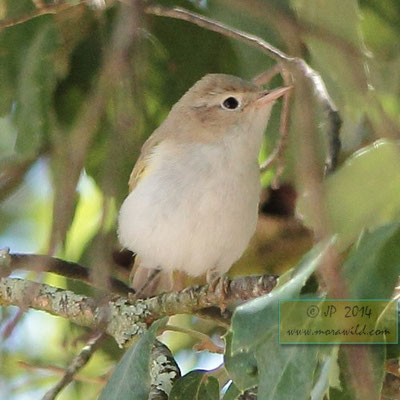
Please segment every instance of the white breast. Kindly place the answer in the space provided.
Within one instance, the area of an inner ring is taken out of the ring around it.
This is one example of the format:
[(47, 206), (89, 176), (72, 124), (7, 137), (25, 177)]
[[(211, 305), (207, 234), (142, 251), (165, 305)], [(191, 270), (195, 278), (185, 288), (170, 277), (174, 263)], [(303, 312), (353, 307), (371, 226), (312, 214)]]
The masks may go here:
[(163, 143), (158, 145), (151, 162), (150, 171), (138, 184), (125, 200), (121, 208), (119, 219), (119, 236), (121, 244), (137, 253), (143, 267), (167, 270), (180, 270), (197, 277), (213, 267), (222, 274), (242, 255), (255, 229), (260, 188), (257, 156), (246, 151), (244, 143), (238, 143), (232, 148), (226, 148), (232, 145), (221, 142), (217, 144), (185, 144), (178, 147)]

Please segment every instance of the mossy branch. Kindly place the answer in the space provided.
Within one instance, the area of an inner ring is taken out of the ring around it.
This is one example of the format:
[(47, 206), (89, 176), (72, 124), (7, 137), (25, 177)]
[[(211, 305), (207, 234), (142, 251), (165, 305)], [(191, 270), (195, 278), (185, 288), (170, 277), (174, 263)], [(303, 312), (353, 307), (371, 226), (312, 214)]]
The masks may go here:
[[(187, 313), (191, 314), (212, 307), (224, 308), (235, 301), (245, 301), (268, 293), (276, 286), (277, 276), (264, 275), (262, 276), (251, 276), (232, 279), (221, 279), (216, 285), (209, 285), (190, 287), (178, 292), (170, 292), (146, 299), (139, 299), (132, 302), (126, 297), (111, 294), (108, 298), (99, 300), (93, 297), (77, 294), (71, 291), (53, 287), (49, 285), (16, 278), (4, 277), (0, 279), (0, 306), (14, 305), (24, 309), (31, 308), (44, 311), (54, 315), (63, 317), (79, 325), (102, 330), (113, 337), (120, 346), (128, 345), (154, 321), (165, 316)], [(5, 250), (0, 255), (0, 268), (6, 271), (12, 257)]]

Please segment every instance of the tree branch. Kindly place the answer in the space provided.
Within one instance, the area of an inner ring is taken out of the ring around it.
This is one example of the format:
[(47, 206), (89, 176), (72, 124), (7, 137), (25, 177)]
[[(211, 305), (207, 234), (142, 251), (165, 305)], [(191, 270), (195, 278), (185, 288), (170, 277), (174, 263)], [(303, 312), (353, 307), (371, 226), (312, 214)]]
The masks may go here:
[(238, 39), (253, 47), (256, 47), (278, 62), (292, 63), (295, 59), (287, 55), (283, 52), (257, 36), (250, 34), (228, 26), (220, 22), (204, 16), (179, 7), (167, 7), (156, 4), (153, 4), (145, 7), (144, 11), (149, 14), (173, 18), (187, 21), (206, 29), (219, 33), (231, 38)]
[(171, 292), (132, 303), (125, 297), (115, 297), (103, 305), (99, 305), (94, 298), (76, 294), (70, 291), (57, 288), (48, 285), (15, 278), (0, 278), (0, 306), (12, 305), (37, 309), (66, 318), (74, 323), (94, 329), (101, 329), (113, 337), (120, 346), (128, 345), (154, 321), (164, 316), (188, 313), (191, 314), (201, 309), (223, 305), (238, 301), (245, 301), (269, 293), (276, 285), (277, 277), (269, 275), (253, 276), (222, 280), (216, 287), (207, 285), (187, 288), (179, 292)]
[[(43, 255), (9, 253), (7, 262), (3, 267), (0, 260), (0, 276), (7, 276), (13, 271), (19, 269), (38, 272), (45, 272), (54, 273), (68, 278), (82, 281), (90, 285), (93, 285), (93, 271), (76, 263), (49, 256)], [(112, 277), (108, 277), (108, 289), (112, 292), (122, 295), (127, 295), (135, 291), (121, 281)]]
[(102, 343), (105, 337), (104, 333), (100, 332), (93, 336), (89, 340), (78, 355), (73, 359), (71, 363), (66, 370), (61, 379), (58, 383), (43, 396), (42, 400), (54, 400), (59, 393), (73, 380), (76, 373), (84, 367), (89, 361), (93, 354), (99, 347)]
[[(62, 379), (58, 382), (56, 386), (46, 393), (42, 400), (53, 400), (67, 384), (74, 380), (88, 383), (92, 383), (102, 386), (106, 384), (107, 380), (107, 375), (102, 377), (94, 378), (81, 375), (77, 375), (77, 372), (83, 368), (90, 359), (93, 353), (102, 343), (105, 335), (100, 333), (91, 338), (81, 352), (76, 356), (67, 369), (60, 368), (50, 365), (32, 365), (20, 360), (19, 365), (27, 369), (36, 370), (40, 369), (58, 374), (63, 375)], [(168, 347), (156, 339), (151, 354), (151, 366), (150, 370), (151, 382), (151, 389), (149, 395), (149, 400), (167, 400), (173, 385), (175, 381), (181, 377), (181, 373), (179, 368)]]
[[(19, 366), (27, 370), (36, 371), (44, 371), (52, 373), (59, 376), (66, 374), (66, 369), (58, 367), (53, 365), (43, 364), (34, 364), (19, 360), (18, 363)], [(92, 377), (81, 375), (74, 375), (74, 380), (84, 383), (90, 383), (98, 385), (104, 385), (107, 381), (106, 377)]]
[(4, 199), (10, 195), (19, 185), (22, 181), (26, 173), (35, 161), (36, 161), (37, 157), (22, 160), (18, 160), (14, 159), (3, 162), (0, 163), (0, 201)]

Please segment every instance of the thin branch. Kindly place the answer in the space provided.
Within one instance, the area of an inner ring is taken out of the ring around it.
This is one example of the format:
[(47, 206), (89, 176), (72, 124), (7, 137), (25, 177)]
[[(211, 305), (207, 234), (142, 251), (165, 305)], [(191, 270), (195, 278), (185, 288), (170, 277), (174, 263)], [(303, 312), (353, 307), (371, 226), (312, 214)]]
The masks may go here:
[(182, 327), (167, 324), (162, 328), (162, 332), (171, 331), (187, 334), (196, 340), (200, 342), (194, 346), (195, 350), (199, 351), (206, 350), (211, 352), (220, 354), (224, 354), (224, 350), (221, 346), (216, 345), (208, 335), (198, 331)]
[(275, 64), (275, 65), (266, 71), (263, 72), (253, 78), (252, 81), (255, 85), (260, 86), (266, 85), (267, 84), (278, 74), (282, 71), (280, 64)]
[(131, 303), (124, 297), (117, 297), (110, 300), (104, 305), (98, 305), (94, 298), (76, 294), (70, 291), (52, 287), (48, 285), (15, 278), (0, 278), (0, 306), (13, 305), (32, 308), (48, 312), (48, 313), (66, 318), (76, 324), (94, 329), (102, 329), (114, 338), (120, 346), (129, 345), (135, 336), (142, 333), (153, 321), (165, 316), (187, 313), (191, 314), (202, 309), (231, 303), (238, 300), (245, 301), (269, 293), (276, 285), (277, 277), (268, 275), (237, 278), (233, 280), (225, 279), (221, 285), (189, 287), (179, 292), (172, 292)]
[(54, 400), (59, 393), (73, 380), (76, 373), (84, 367), (89, 361), (95, 351), (97, 350), (104, 339), (106, 337), (104, 333), (100, 332), (95, 335), (91, 338), (89, 340), (78, 355), (73, 359), (71, 363), (67, 368), (63, 376), (59, 382), (43, 396), (42, 400)]
[[(265, 172), (273, 163), (278, 162), (278, 167), (276, 175), (273, 186), (275, 189), (277, 186), (278, 180), (283, 171), (282, 164), (282, 158), (287, 146), (289, 129), (290, 105), (290, 100), (291, 90), (284, 95), (281, 116), (280, 131), (278, 140), (273, 151), (264, 163), (260, 167), (261, 173)], [(283, 74), (286, 86), (290, 84), (289, 77), (287, 73), (283, 71)]]
[(24, 315), (24, 311), (26, 311), (22, 308), (20, 308), (11, 319), (5, 323), (1, 327), (1, 341), (4, 342), (7, 338), (11, 336), (15, 328), (21, 320)]
[[(287, 92), (284, 96), (282, 110), (279, 136), (276, 144), (272, 152), (266, 160), (260, 166), (260, 173), (264, 173), (272, 165), (276, 162), (278, 164), (274, 180), (272, 184), (273, 189), (279, 187), (279, 180), (284, 170), (283, 156), (287, 147), (289, 130), (290, 106), (290, 92)], [(281, 73), (284, 79), (285, 85), (291, 86), (293, 83), (289, 74), (286, 70), (282, 68), (280, 64), (276, 64), (271, 68), (252, 79), (252, 82), (259, 86), (267, 84), (270, 80), (278, 74)]]
[[(5, 270), (2, 266), (0, 270), (0, 276), (7, 276), (13, 271), (19, 269), (38, 272), (45, 272), (54, 273), (68, 278), (82, 281), (93, 286), (92, 275), (93, 277), (92, 270), (76, 263), (44, 255), (23, 254), (13, 253), (9, 255), (8, 263)], [(118, 279), (112, 277), (108, 277), (108, 287), (111, 292), (117, 293), (123, 295), (127, 295), (135, 291)]]
[(26, 173), (32, 165), (37, 159), (40, 155), (39, 153), (36, 157), (23, 160), (11, 160), (7, 162), (2, 162), (0, 166), (0, 200), (2, 200), (9, 196), (19, 185), (22, 181)]
[[(328, 120), (327, 127), (328, 148), (326, 161), (325, 162), (325, 173), (328, 174), (332, 172), (336, 169), (338, 162), (338, 158), (341, 147), (340, 136), (339, 136), (342, 123), (339, 113), (333, 101), (328, 93), (325, 85), (320, 75), (309, 66), (304, 60), (297, 58), (296, 61), (298, 71), (311, 85), (314, 90), (314, 94), (325, 112)], [(297, 79), (298, 84), (299, 79)]]
[(158, 16), (168, 17), (187, 21), (206, 29), (212, 31), (219, 33), (231, 38), (238, 39), (251, 46), (256, 47), (278, 62), (290, 63), (296, 60), (262, 39), (256, 36), (239, 30), (226, 25), (220, 22), (204, 16), (179, 7), (167, 7), (156, 4), (148, 5), (144, 10), (146, 13)]
[[(0, 277), (7, 277), (14, 271), (18, 269), (37, 272), (47, 272), (54, 273), (67, 278), (81, 281), (99, 290), (104, 290), (104, 288), (95, 286), (91, 278), (93, 275), (94, 269), (87, 268), (76, 263), (44, 255), (22, 254), (9, 253), (9, 248), (0, 249)], [(131, 303), (135, 301), (137, 297), (134, 289), (117, 279), (109, 276), (107, 288), (111, 293), (127, 296)], [(221, 314), (219, 308), (215, 307), (200, 310), (195, 313), (200, 318), (212, 319), (216, 323), (225, 327), (229, 325), (230, 315), (228, 311)], [(24, 309), (20, 313), (22, 316)], [(5, 332), (10, 332), (8, 328)]]
[(0, 31), (5, 28), (11, 27), (28, 21), (43, 15), (54, 14), (64, 11), (73, 7), (77, 6), (77, 4), (71, 3), (61, 3), (59, 4), (55, 4), (40, 8), (38, 8), (34, 11), (29, 14), (14, 18), (7, 19), (0, 22)]
[[(167, 399), (170, 392), (175, 381), (181, 377), (180, 369), (167, 346), (156, 339), (151, 354), (151, 368), (150, 372), (151, 378), (151, 390), (149, 396), (149, 400), (162, 400)], [(19, 361), (18, 364), (25, 369), (36, 370), (45, 370), (60, 375), (65, 375), (68, 370), (51, 365), (33, 365), (23, 361)], [(73, 380), (85, 383), (91, 383), (103, 386), (107, 383), (108, 378), (107, 376), (95, 377), (90, 377), (82, 375), (77, 375), (78, 370), (76, 370), (74, 375)], [(56, 397), (43, 397), (46, 399), (51, 399)], [(49, 392), (44, 395), (49, 396)]]
[[(23, 368), (29, 370), (36, 371), (41, 370), (51, 372), (57, 375), (63, 375), (66, 373), (66, 369), (62, 368), (52, 365), (45, 365), (31, 364), (27, 362), (23, 361), (18, 361), (18, 365)], [(80, 375), (74, 375), (74, 380), (85, 383), (90, 383), (104, 385), (108, 380), (104, 377), (91, 377)]]

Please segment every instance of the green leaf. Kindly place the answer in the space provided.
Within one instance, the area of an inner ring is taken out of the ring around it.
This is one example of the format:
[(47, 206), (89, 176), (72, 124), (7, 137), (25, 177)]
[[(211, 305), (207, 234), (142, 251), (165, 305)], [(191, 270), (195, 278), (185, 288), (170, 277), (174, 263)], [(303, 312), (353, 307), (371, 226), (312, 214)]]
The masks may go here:
[(329, 394), (330, 388), (335, 388), (341, 390), (341, 386), (339, 377), (340, 371), (338, 363), (338, 356), (339, 346), (333, 346), (329, 354), (320, 356), (321, 359), (317, 369), (317, 377), (314, 383), (313, 388), (311, 394), (311, 400), (324, 400)]
[(244, 390), (257, 386), (258, 382), (258, 371), (257, 362), (252, 352), (241, 352), (234, 355), (231, 354), (232, 333), (230, 331), (225, 337), (226, 347), (225, 345), (224, 365), (234, 383), (239, 389)]
[[(83, 102), (90, 96), (92, 87), (96, 80), (101, 63), (104, 56), (102, 52), (105, 43), (102, 42), (102, 35), (106, 34), (99, 29), (98, 25), (92, 18), (91, 14), (87, 12), (86, 17), (82, 16), (77, 19), (71, 16), (66, 15), (59, 25), (63, 43), (67, 42), (70, 45), (62, 47), (57, 53), (58, 67), (63, 59), (69, 60), (64, 64), (70, 64), (67, 69), (67, 73), (58, 83), (54, 96), (54, 107), (58, 122), (65, 128), (68, 128), (76, 122), (76, 118), (83, 106)], [(93, 144), (97, 146), (97, 139)], [(75, 27), (76, 32), (71, 34)], [(76, 46), (69, 47), (72, 43)], [(86, 27), (82, 29), (82, 25)], [(110, 96), (109, 92), (106, 96)]]
[(148, 398), (151, 383), (150, 374), (150, 362), (151, 352), (156, 336), (157, 330), (166, 323), (167, 318), (154, 322), (151, 326), (131, 348), (127, 350), (117, 366), (115, 370), (101, 394), (99, 400), (143, 400)]
[[(362, 19), (361, 24), (363, 33), (367, 47), (370, 50), (378, 57), (379, 61), (384, 61), (391, 60), (400, 54), (400, 30), (398, 22), (400, 17), (400, 11), (397, 0), (389, 0), (382, 2), (377, 2), (373, 0), (364, 0), (359, 3), (362, 11)], [(385, 68), (387, 63), (382, 63), (381, 68)], [(387, 89), (396, 90), (395, 87)], [(398, 77), (390, 76), (391, 79)]]
[(199, 400), (219, 400), (219, 384), (217, 379), (211, 376), (209, 376), (207, 371), (200, 370), (196, 370), (190, 372), (176, 381), (170, 393), (169, 400), (184, 400), (188, 399)]
[[(7, 115), (11, 110), (16, 98), (17, 86), (18, 78), (21, 67), (26, 60), (26, 55), (30, 45), (37, 32), (47, 23), (50, 17), (46, 16), (42, 16), (31, 20), (25, 23), (16, 25), (2, 30), (0, 36), (0, 115)], [(10, 0), (6, 6), (7, 18), (11, 18), (29, 14), (34, 7), (33, 2), (29, 0), (14, 1)], [(0, 13), (2, 6), (1, 1), (0, 4)]]
[(400, 222), (386, 225), (371, 232), (365, 232), (350, 253), (343, 267), (343, 275), (346, 280), (352, 297), (356, 298), (379, 299), (386, 299), (391, 298), (395, 286), (400, 272)]
[[(385, 140), (380, 140), (357, 152), (351, 157), (331, 176), (324, 182), (326, 197), (325, 207), (327, 211), (331, 232), (338, 234), (338, 243), (344, 248), (357, 238), (362, 230), (368, 228), (374, 228), (398, 219), (400, 215), (400, 147), (398, 143)], [(298, 204), (298, 210), (305, 218), (307, 224), (313, 226), (314, 222), (308, 216), (312, 214), (308, 208), (307, 198), (303, 197)]]
[(49, 128), (51, 111), (52, 97), (56, 82), (56, 75), (54, 67), (55, 55), (59, 41), (58, 38), (58, 33), (54, 25), (50, 22), (42, 27), (37, 33), (25, 55), (22, 66), (19, 73), (16, 97), (16, 106), (14, 116), (15, 123), (18, 130), (16, 148), (20, 153), (33, 155), (43, 143), (44, 139), (47, 135)]
[(232, 331), (232, 353), (233, 355), (239, 352), (253, 350), (259, 345), (269, 340), (271, 335), (271, 331), (277, 327), (278, 323), (278, 300), (296, 298), (309, 277), (315, 270), (323, 259), (332, 244), (334, 240), (328, 242), (324, 242), (317, 245), (303, 258), (293, 272), (292, 278), (288, 282), (272, 291), (269, 295), (263, 296), (239, 306), (235, 311), (232, 318), (231, 333)]
[[(309, 29), (304, 38), (311, 55), (313, 65), (322, 75), (328, 87), (329, 92), (334, 95), (334, 99), (345, 96), (346, 105), (354, 103), (359, 104), (366, 100), (360, 95), (367, 90), (367, 79), (365, 65), (367, 57), (361, 54), (365, 47), (361, 33), (361, 19), (357, 0), (332, 0), (328, 1), (310, 0), (291, 0), (301, 22)], [(318, 29), (337, 38), (336, 41), (319, 34)], [(341, 85), (336, 84), (341, 81)]]
[(258, 400), (293, 400), (294, 393), (296, 400), (309, 400), (312, 387), (314, 371), (317, 365), (320, 346), (310, 345), (278, 345), (278, 327), (276, 326), (270, 333), (270, 337), (261, 344), (255, 353), (258, 364), (259, 371)]
[(33, 2), (29, 0), (20, 0), (16, 2), (17, 1), (11, 0), (1, 0), (5, 2), (4, 3), (7, 18), (16, 18), (26, 14), (33, 11), (35, 8)]

